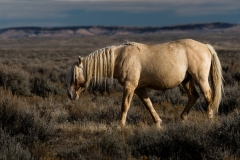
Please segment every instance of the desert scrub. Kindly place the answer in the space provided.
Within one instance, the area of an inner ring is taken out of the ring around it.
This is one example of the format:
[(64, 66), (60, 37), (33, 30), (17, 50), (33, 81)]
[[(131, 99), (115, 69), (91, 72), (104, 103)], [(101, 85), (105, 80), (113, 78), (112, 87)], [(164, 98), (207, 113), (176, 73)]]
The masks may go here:
[[(110, 44), (121, 44), (124, 38), (150, 44), (176, 39), (176, 36), (184, 38), (187, 34), (177, 35), (161, 34), (163, 35), (137, 35), (85, 37), (57, 38), (41, 38), (1, 40), (1, 47), (7, 49), (0, 49), (1, 61), (5, 65), (1, 65), (0, 75), (1, 79), (0, 87), (0, 130), (1, 134), (0, 143), (0, 159), (55, 159), (151, 159), (227, 159), (239, 159), (239, 115), (235, 115), (240, 106), (239, 97), (240, 93), (239, 78), (239, 51), (217, 50), (223, 69), (225, 94), (219, 108), (219, 114), (210, 123), (205, 112), (197, 109), (207, 105), (200, 91), (198, 91), (201, 97), (190, 113), (187, 121), (184, 125), (179, 122), (179, 117), (188, 99), (181, 86), (168, 91), (159, 91), (147, 90), (154, 107), (163, 121), (164, 132), (159, 131), (152, 127), (153, 121), (149, 113), (135, 95), (127, 116), (127, 127), (122, 130), (115, 130), (121, 116), (122, 88), (116, 80), (105, 92), (105, 88), (98, 87), (90, 89), (91, 94), (87, 92), (83, 93), (78, 101), (71, 101), (67, 99), (65, 88), (66, 78), (72, 64), (79, 55), (85, 56), (95, 50)], [(16, 84), (6, 85), (7, 78), (11, 78), (10, 72), (24, 83), (20, 83), (22, 93), (14, 90), (8, 86)], [(200, 34), (194, 37), (216, 44), (223, 38), (222, 34), (212, 36), (212, 35)], [(35, 92), (30, 93), (36, 83)], [(240, 36), (235, 35), (234, 42)], [(41, 83), (43, 87), (40, 91)]]
[(0, 151), (1, 149), (0, 155), (0, 159), (4, 160), (8, 160), (25, 159), (29, 160), (34, 159), (29, 151), (24, 145), (19, 142), (18, 137), (13, 137), (6, 133), (4, 130), (0, 129)]
[(37, 95), (42, 97), (46, 97), (49, 96), (50, 93), (54, 92), (54, 88), (52, 83), (44, 77), (43, 77), (40, 75), (33, 75), (35, 76), (31, 77), (30, 81), (31, 85), (31, 92)]
[(50, 81), (54, 83), (66, 83), (66, 77), (67, 73), (66, 69), (62, 69), (62, 67), (58, 67), (57, 65), (48, 66), (38, 65), (31, 65), (27, 68), (26, 69), (27, 71), (32, 74), (37, 74), (43, 76)]
[(219, 114), (221, 115), (225, 114), (226, 115), (232, 112), (236, 109), (240, 109), (240, 100), (239, 96), (240, 92), (240, 86), (236, 84), (234, 85), (229, 85), (225, 86), (225, 92), (223, 96), (222, 102), (220, 103), (219, 110)]
[(34, 105), (33, 107), (29, 106), (27, 102), (23, 100), (23, 101), (16, 96), (6, 92), (6, 91), (1, 90), (0, 95), (1, 95), (0, 102), (0, 125), (2, 129), (3, 129), (12, 136), (14, 136), (23, 135), (21, 139), (21, 142), (27, 145), (30, 144), (35, 141), (46, 141), (50, 139), (55, 132), (53, 125), (44, 119), (44, 117), (40, 118), (40, 113), (34, 109)]
[(117, 97), (113, 98), (108, 97), (104, 96), (97, 96), (85, 91), (83, 95), (80, 96), (80, 100), (74, 101), (67, 105), (66, 107), (68, 111), (70, 116), (69, 115), (68, 119), (70, 122), (79, 121), (90, 121), (99, 122), (103, 121), (109, 124), (113, 121), (115, 121), (119, 120), (121, 107), (113, 103), (115, 102)]
[[(14, 67), (10, 67), (6, 65), (0, 64), (0, 86), (7, 90), (10, 90), (13, 94), (27, 96), (31, 96), (35, 95), (43, 97), (47, 97), (50, 95), (61, 95), (65, 94), (64, 84), (61, 82), (57, 82), (58, 78), (63, 79), (63, 72), (59, 75), (56, 74), (57, 71), (54, 68), (52, 72), (47, 72), (43, 69), (42, 68), (38, 68), (39, 73), (33, 74), (32, 72), (31, 74), (24, 70), (25, 69)], [(45, 72), (49, 74), (47, 75), (42, 75), (46, 73)]]
[(45, 76), (36, 74), (36, 75), (31, 76), (30, 80), (30, 84), (31, 92), (32, 93), (38, 96), (45, 97), (43, 98), (47, 97), (52, 94), (54, 95), (61, 94), (65, 93), (63, 87), (59, 86), (52, 82), (48, 79)]
[(26, 95), (30, 95), (29, 82), (29, 73), (23, 70), (16, 67), (11, 67), (4, 65), (0, 64), (0, 86), (5, 87), (3, 88), (11, 90), (13, 94)]
[[(128, 145), (131, 149), (131, 153), (132, 157), (139, 158), (145, 156), (151, 159), (161, 158), (162, 159), (184, 159), (188, 160), (193, 159), (222, 159), (230, 156), (231, 155), (236, 155), (236, 146), (237, 148), (239, 144), (236, 145), (236, 142), (232, 144), (228, 143), (230, 147), (228, 149), (223, 145), (225, 141), (215, 134), (225, 135), (226, 132), (220, 133), (225, 130), (223, 130), (224, 122), (220, 126), (216, 125), (207, 123), (197, 124), (192, 123), (182, 124), (169, 124), (165, 131), (161, 131), (154, 129), (143, 129), (143, 131), (137, 131), (133, 136), (128, 137)], [(230, 136), (232, 140), (238, 141), (239, 138), (235, 137), (240, 133), (238, 127), (234, 126), (235, 133), (227, 133), (226, 137)], [(234, 148), (235, 152), (231, 153)], [(204, 127), (205, 124), (208, 127)]]
[(238, 71), (239, 72), (234, 73), (233, 77), (238, 83), (239, 85), (240, 83), (240, 72)]
[(230, 114), (233, 116), (229, 116), (223, 119), (223, 121), (220, 127), (210, 133), (211, 137), (213, 137), (213, 144), (215, 147), (222, 148), (224, 152), (229, 152), (230, 155), (235, 155), (236, 157), (240, 157), (240, 110), (237, 109), (233, 112), (235, 113)]
[(102, 154), (105, 159), (117, 159), (115, 160), (122, 159), (126, 159), (131, 155), (130, 150), (130, 148), (126, 142), (124, 137), (120, 134), (115, 131), (115, 132), (105, 134), (101, 141), (99, 145), (100, 145), (101, 150)]
[[(51, 157), (52, 160), (56, 155), (52, 147), (48, 142), (56, 133), (56, 129), (54, 126), (56, 120), (57, 122), (57, 118), (55, 119), (52, 117), (60, 117), (57, 113), (57, 115), (50, 110), (44, 110), (44, 114), (42, 116), (39, 108), (38, 110), (36, 105), (30, 105), (24, 97), (20, 97), (11, 93), (12, 92), (4, 91), (1, 87), (0, 92), (0, 121), (1, 133), (3, 130), (3, 136), (6, 136), (10, 137), (6, 140), (1, 138), (0, 143), (4, 143), (3, 147), (6, 147), (7, 140), (10, 139), (8, 149), (3, 150), (2, 156), (7, 157), (6, 159), (11, 159), (12, 157), (18, 159), (30, 159), (32, 158), (37, 159)], [(47, 108), (46, 104), (42, 102), (42, 107)], [(50, 118), (46, 115), (52, 114)], [(12, 155), (8, 154), (12, 151)], [(19, 151), (22, 154), (18, 154)], [(19, 156), (19, 158), (16, 157)]]

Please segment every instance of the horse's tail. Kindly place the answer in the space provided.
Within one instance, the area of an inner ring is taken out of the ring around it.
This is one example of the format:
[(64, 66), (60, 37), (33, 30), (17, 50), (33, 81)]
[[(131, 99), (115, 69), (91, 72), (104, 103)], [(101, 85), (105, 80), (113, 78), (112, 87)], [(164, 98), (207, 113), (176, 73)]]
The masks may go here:
[(221, 66), (220, 61), (216, 52), (212, 46), (208, 44), (206, 44), (208, 48), (212, 54), (211, 67), (211, 76), (213, 84), (213, 94), (212, 99), (213, 99), (212, 103), (212, 107), (215, 112), (218, 112), (219, 105), (221, 101), (222, 96), (222, 92), (224, 92), (223, 85), (222, 67)]

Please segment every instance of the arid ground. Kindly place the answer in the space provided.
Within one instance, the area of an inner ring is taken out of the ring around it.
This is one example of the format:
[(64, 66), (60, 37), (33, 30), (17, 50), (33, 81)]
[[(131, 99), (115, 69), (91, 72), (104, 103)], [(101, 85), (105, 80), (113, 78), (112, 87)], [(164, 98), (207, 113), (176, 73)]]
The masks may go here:
[[(26, 38), (0, 39), (0, 159), (100, 159), (177, 159), (236, 159), (240, 157), (240, 34), (217, 32), (207, 33), (167, 32), (165, 33), (138, 35), (124, 35), (77, 37), (41, 38)], [(182, 38), (190, 38), (213, 45), (217, 51), (223, 68), (225, 94), (219, 108), (219, 112), (213, 120), (209, 120), (205, 111), (206, 104), (202, 94), (192, 110), (186, 123), (180, 123), (180, 114), (187, 102), (187, 96), (181, 85), (171, 90), (161, 91), (147, 90), (156, 110), (162, 119), (164, 130), (159, 130), (154, 127), (151, 117), (147, 110), (136, 96), (134, 96), (127, 118), (127, 127), (118, 130), (117, 125), (120, 118), (121, 110), (122, 87), (116, 82), (106, 88), (102, 87), (90, 88), (81, 95), (79, 100), (71, 101), (66, 96), (66, 76), (71, 66), (77, 59), (78, 55), (85, 56), (96, 50), (109, 45), (122, 44), (124, 40), (133, 41), (149, 44), (161, 43)]]

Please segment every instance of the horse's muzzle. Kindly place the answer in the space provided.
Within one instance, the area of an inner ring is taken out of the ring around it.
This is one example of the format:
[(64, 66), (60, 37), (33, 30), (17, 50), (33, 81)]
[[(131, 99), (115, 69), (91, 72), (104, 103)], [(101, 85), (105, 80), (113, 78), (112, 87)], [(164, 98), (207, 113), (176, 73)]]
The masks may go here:
[(73, 92), (68, 89), (67, 92), (68, 97), (70, 100), (74, 100), (78, 98), (77, 97), (76, 93)]

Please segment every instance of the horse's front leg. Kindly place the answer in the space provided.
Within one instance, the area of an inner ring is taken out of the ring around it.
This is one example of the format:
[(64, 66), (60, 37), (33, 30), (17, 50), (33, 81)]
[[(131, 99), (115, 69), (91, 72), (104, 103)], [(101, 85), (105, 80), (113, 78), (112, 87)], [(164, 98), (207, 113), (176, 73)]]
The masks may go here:
[(160, 126), (162, 121), (153, 107), (152, 103), (149, 97), (145, 88), (139, 88), (135, 90), (136, 95), (138, 96), (143, 103), (150, 113), (153, 119), (156, 124), (157, 129), (158, 128), (161, 128), (161, 126)]
[(131, 101), (134, 93), (134, 91), (136, 87), (135, 85), (134, 85), (130, 82), (125, 82), (123, 88), (123, 92), (122, 107), (122, 112), (120, 124), (122, 127), (125, 126), (127, 115), (128, 109), (129, 111)]

